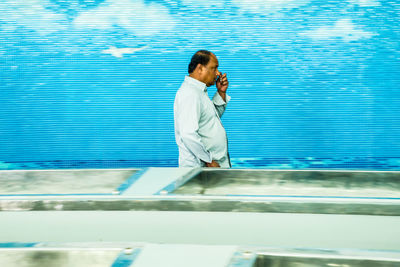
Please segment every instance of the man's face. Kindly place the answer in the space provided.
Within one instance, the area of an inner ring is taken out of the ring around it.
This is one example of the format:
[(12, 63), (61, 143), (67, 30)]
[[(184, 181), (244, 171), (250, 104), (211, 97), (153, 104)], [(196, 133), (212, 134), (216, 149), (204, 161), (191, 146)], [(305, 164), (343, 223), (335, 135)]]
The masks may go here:
[(202, 66), (202, 74), (201, 72), (202, 77), (202, 81), (208, 86), (214, 85), (218, 76), (220, 73), (218, 70), (218, 61), (215, 55), (211, 55), (208, 63), (206, 66)]

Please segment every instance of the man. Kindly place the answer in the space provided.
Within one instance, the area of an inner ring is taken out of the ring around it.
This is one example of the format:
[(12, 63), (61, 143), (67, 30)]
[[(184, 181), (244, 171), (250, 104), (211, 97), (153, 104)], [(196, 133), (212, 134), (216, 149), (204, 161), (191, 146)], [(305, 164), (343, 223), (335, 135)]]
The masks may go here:
[[(231, 98), (226, 93), (228, 86), (227, 73), (221, 74), (218, 69), (218, 60), (214, 54), (206, 50), (198, 50), (192, 57), (188, 69), (189, 75), (185, 79), (180, 88), (177, 92), (174, 105), (175, 136), (179, 151), (179, 167), (220, 167), (227, 168), (231, 167), (228, 151), (228, 146), (226, 133), (220, 118), (224, 112), (227, 104)], [(207, 87), (216, 84), (217, 91), (212, 100), (208, 97)]]

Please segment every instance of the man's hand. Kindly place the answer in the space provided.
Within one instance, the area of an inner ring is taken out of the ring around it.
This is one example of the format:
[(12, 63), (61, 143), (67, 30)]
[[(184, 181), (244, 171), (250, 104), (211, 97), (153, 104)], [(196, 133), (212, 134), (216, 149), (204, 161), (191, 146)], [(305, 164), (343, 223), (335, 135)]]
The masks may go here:
[(212, 161), (211, 163), (206, 163), (206, 166), (209, 167), (220, 167), (219, 163), (213, 160)]
[(226, 101), (226, 93), (229, 83), (227, 79), (226, 73), (222, 74), (221, 72), (219, 76), (219, 77), (216, 83), (216, 86), (219, 94), (224, 101)]
[(216, 86), (219, 93), (224, 93), (225, 95), (229, 84), (226, 73), (222, 74), (221, 72), (219, 76), (219, 77), (216, 83)]

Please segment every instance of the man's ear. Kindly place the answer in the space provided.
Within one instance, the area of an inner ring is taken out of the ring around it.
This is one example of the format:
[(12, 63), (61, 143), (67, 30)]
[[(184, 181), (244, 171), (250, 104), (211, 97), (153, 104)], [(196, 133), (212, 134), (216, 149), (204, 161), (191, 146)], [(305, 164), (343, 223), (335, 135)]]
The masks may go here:
[(202, 72), (204, 67), (203, 65), (199, 63), (196, 68), (196, 70), (197, 68), (199, 72)]

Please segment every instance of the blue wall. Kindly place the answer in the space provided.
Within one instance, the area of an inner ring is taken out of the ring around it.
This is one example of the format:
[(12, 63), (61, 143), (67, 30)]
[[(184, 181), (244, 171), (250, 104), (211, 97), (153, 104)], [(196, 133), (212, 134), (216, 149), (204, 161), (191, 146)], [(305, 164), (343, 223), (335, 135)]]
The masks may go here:
[[(400, 156), (400, 27), (398, 21), (400, 14), (400, 4), (393, 1), (365, 0), (332, 1), (290, 0), (237, 0), (223, 1), (167, 0), (163, 1), (123, 0), (92, 1), (86, 0), (25, 0), (1, 0), (0, 5), (0, 161), (9, 162), (71, 160), (122, 160), (145, 161), (147, 165), (157, 165), (163, 161), (174, 167), (178, 156), (173, 133), (173, 104), (175, 93), (187, 72), (187, 65), (192, 54), (199, 49), (209, 49), (219, 57), (221, 71), (228, 73), (232, 100), (223, 118), (223, 122), (228, 133), (231, 158), (343, 158), (347, 157), (372, 158), (391, 158)], [(110, 54), (109, 46), (134, 49), (121, 57), (116, 53)], [(215, 91), (215, 87), (209, 90), (210, 97)]]

